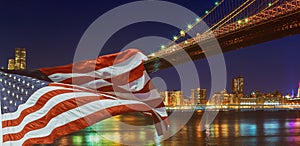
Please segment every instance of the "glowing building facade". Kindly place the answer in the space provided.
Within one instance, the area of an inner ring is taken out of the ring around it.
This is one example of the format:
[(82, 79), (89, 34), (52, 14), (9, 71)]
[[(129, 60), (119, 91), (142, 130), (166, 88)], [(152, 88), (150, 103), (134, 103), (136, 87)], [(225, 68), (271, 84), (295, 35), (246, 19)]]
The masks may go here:
[(14, 70), (15, 68), (15, 63), (14, 59), (9, 59), (8, 62), (8, 70)]
[(191, 92), (191, 97), (192, 103), (190, 104), (195, 105), (202, 105), (206, 104), (207, 100), (206, 102), (206, 89), (196, 88), (198, 89), (192, 89)]
[(162, 91), (160, 92), (160, 96), (164, 99), (163, 101), (166, 106), (174, 106), (172, 107), (177, 106), (184, 105), (184, 101), (182, 93), (182, 91), (175, 90), (173, 91)]
[(236, 77), (238, 78), (233, 78), (232, 81), (232, 93), (235, 94), (243, 94), (244, 96), (244, 78), (242, 77)]
[(14, 69), (17, 70), (21, 70), (26, 69), (26, 49), (24, 48), (16, 48), (15, 51), (15, 65)]

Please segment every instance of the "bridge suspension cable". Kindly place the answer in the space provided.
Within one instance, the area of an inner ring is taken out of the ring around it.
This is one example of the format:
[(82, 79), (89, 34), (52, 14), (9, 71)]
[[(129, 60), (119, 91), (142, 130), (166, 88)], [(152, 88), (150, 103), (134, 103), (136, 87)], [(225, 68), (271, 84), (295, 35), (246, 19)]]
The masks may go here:
[[(211, 27), (206, 31), (203, 33), (206, 33), (210, 31), (216, 29), (214, 28), (218, 28), (222, 26), (232, 19), (233, 18), (239, 14), (253, 3), (257, 0), (251, 0), (253, 1), (248, 0), (245, 2), (237, 8), (234, 10), (229, 14), (217, 23)], [(231, 16), (232, 15), (234, 16)]]
[(216, 7), (218, 7), (226, 0), (222, 0), (219, 2), (215, 2), (215, 6), (210, 10), (208, 10), (210, 11), (206, 10), (204, 15), (202, 17), (198, 18), (196, 18), (195, 23), (188, 25), (186, 29), (180, 31), (179, 34), (178, 34), (174, 36), (173, 37), (173, 41), (169, 42), (167, 46), (162, 45), (161, 48), (162, 49), (163, 49), (170, 46), (175, 44), (177, 40), (183, 37), (185, 37), (185, 34), (189, 31), (191, 30), (197, 25), (201, 22), (214, 11), (218, 8)]
[[(233, 13), (238, 10), (238, 8), (231, 12), (230, 14), (223, 18), (223, 19), (213, 26), (208, 30), (206, 31), (213, 31), (217, 30), (221, 28), (225, 25), (228, 24), (229, 21), (234, 20), (234, 18), (238, 18), (235, 20), (238, 20), (237, 23), (242, 23), (243, 18), (245, 22), (249, 22), (249, 21), (248, 17), (252, 15), (257, 12), (261, 12), (266, 10), (270, 8), (275, 4), (279, 2), (279, 0), (275, 0), (274, 2), (268, 2), (268, 0), (262, 2), (257, 4), (258, 5), (253, 5), (256, 0), (255, 0), (253, 1), (252, 1), (236, 13), (234, 15)], [(244, 5), (247, 1), (246, 2), (242, 4), (239, 8)], [(254, 8), (250, 8), (251, 5)], [(235, 21), (231, 22), (234, 23), (235, 23)], [(242, 15), (239, 17), (237, 16)], [(233, 14), (233, 16), (230, 15)], [(247, 9), (248, 8), (250, 9)], [(230, 16), (232, 17), (229, 17)], [(230, 18), (227, 18), (228, 17)], [(219, 24), (220, 23), (222, 24)]]

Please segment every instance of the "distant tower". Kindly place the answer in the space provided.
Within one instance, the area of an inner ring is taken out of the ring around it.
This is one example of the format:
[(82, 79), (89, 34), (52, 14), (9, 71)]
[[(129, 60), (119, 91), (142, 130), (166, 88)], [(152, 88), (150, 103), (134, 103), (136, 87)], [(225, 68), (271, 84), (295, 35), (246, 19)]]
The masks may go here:
[(298, 87), (298, 92), (297, 97), (300, 97), (300, 81)]
[(232, 81), (232, 93), (235, 94), (244, 94), (244, 78), (240, 76), (236, 78), (233, 78)]
[(9, 59), (8, 62), (8, 70), (14, 70), (15, 68), (15, 63), (14, 59)]
[(26, 49), (24, 48), (16, 48), (15, 51), (15, 70), (19, 70), (22, 69), (20, 70), (26, 69)]

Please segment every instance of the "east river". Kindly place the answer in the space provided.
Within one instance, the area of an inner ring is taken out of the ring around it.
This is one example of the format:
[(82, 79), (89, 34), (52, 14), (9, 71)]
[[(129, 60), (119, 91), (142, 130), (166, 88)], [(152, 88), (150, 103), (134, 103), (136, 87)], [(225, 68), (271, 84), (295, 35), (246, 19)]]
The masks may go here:
[[(236, 146), (293, 146), (300, 145), (300, 111), (253, 111), (241, 112), (231, 111), (219, 112), (210, 125), (205, 130), (201, 130), (200, 122), (204, 112), (195, 112), (190, 119), (188, 117), (189, 113), (177, 111), (179, 113), (173, 112), (172, 114), (177, 115), (169, 121), (171, 126), (169, 131), (170, 135), (169, 136), (161, 137), (157, 136), (153, 125), (151, 125), (151, 119), (143, 116), (132, 114), (113, 117), (98, 123), (81, 131), (57, 139), (52, 145), (69, 146), (105, 146), (116, 145), (114, 146), (127, 145), (150, 145), (173, 146), (201, 146), (203, 145)], [(177, 123), (184, 123), (187, 119), (187, 123), (181, 126)]]

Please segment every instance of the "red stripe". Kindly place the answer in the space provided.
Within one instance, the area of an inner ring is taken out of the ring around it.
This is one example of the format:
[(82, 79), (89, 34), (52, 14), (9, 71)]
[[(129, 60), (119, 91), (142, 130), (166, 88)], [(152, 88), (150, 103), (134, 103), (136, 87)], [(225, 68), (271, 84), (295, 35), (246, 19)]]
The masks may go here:
[[(24, 142), (24, 145), (39, 144), (49, 144), (53, 143), (54, 140), (59, 137), (65, 135), (72, 133), (87, 127), (97, 122), (112, 116), (130, 112), (137, 112), (131, 108), (129, 107), (131, 106), (136, 107), (134, 108), (141, 107), (138, 109), (144, 109), (145, 111), (149, 110), (146, 106), (139, 104), (135, 104), (133, 105), (121, 105), (113, 107), (98, 111), (92, 114), (88, 115), (87, 116), (68, 123), (62, 126), (58, 127), (54, 129), (53, 130), (50, 135), (43, 137), (33, 138), (29, 139)], [(149, 112), (154, 112), (150, 110)]]
[(72, 64), (70, 64), (62, 66), (45, 68), (42, 68), (39, 70), (48, 76), (57, 73), (73, 73), (71, 72), (78, 73), (85, 73), (90, 72), (103, 68), (117, 64), (126, 60), (140, 51), (136, 49), (129, 49), (122, 52), (101, 56), (96, 59), (82, 61)]
[[(47, 114), (42, 117), (41, 118), (34, 121), (32, 121), (25, 125), (21, 132), (17, 132), (19, 133), (9, 134), (3, 135), (4, 142), (7, 141), (11, 141), (18, 140), (24, 137), (25, 134), (33, 130), (36, 130), (42, 128), (46, 126), (50, 120), (58, 115), (63, 113), (67, 111), (91, 102), (98, 100), (107, 99), (112, 99), (105, 96), (92, 96), (88, 97), (83, 97), (70, 99), (57, 104), (51, 109), (47, 112)], [(21, 123), (23, 121), (17, 121)], [(14, 125), (8, 125), (11, 126), (16, 126)]]
[(39, 98), (35, 105), (34, 105), (23, 110), (20, 115), (17, 119), (9, 120), (2, 121), (2, 127), (4, 128), (6, 127), (19, 125), (24, 118), (25, 116), (29, 114), (37, 111), (43, 107), (46, 103), (49, 100), (53, 97), (57, 95), (63, 94), (66, 93), (77, 92), (72, 90), (66, 89), (60, 89), (58, 90), (53, 90), (49, 92), (46, 93)]
[(89, 76), (83, 76), (85, 75), (78, 77), (74, 77), (66, 79), (62, 81), (61, 82), (61, 83), (70, 84), (79, 85), (95, 80), (99, 79), (101, 78), (97, 78)]
[(69, 85), (70, 84), (55, 83), (50, 83), (49, 86), (56, 86), (68, 88), (72, 89), (81, 90), (81, 91), (86, 92), (98, 94), (103, 94), (115, 97), (115, 96), (116, 95), (112, 94), (102, 91), (95, 90), (79, 86)]
[(114, 77), (110, 78), (111, 79), (106, 79), (106, 81), (111, 82), (115, 85), (124, 85), (134, 81), (140, 78), (144, 75), (144, 69), (145, 71), (144, 66), (142, 62), (140, 65), (130, 71)]

